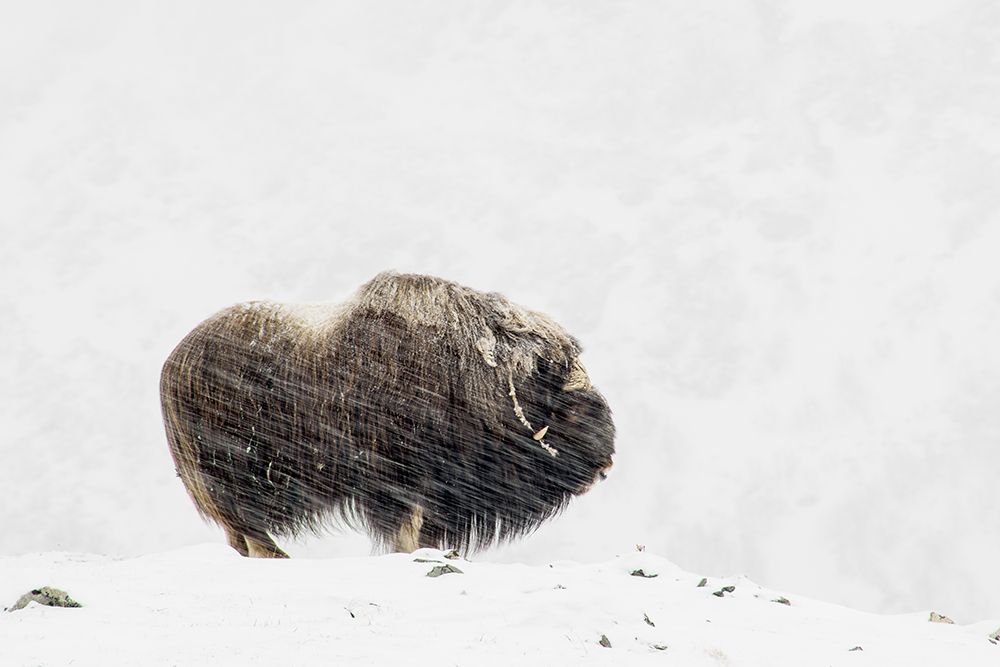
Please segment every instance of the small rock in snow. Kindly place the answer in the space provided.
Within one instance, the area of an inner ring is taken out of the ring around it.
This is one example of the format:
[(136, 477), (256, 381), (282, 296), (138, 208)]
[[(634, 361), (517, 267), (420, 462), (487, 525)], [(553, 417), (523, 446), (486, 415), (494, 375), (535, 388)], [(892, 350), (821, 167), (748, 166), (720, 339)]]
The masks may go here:
[(426, 577), (438, 577), (445, 574), (455, 573), (464, 574), (460, 569), (449, 564), (445, 565), (441, 565), (434, 567), (431, 571), (427, 573)]
[(707, 584), (707, 578), (702, 578), (698, 584), (697, 583), (697, 587), (705, 587)]
[(719, 591), (713, 592), (713, 595), (719, 597), (724, 597), (724, 593), (733, 593), (735, 590), (735, 586), (726, 586), (720, 589)]
[(21, 596), (9, 610), (11, 612), (23, 609), (32, 601), (45, 606), (64, 607), (77, 608), (83, 606), (74, 600), (64, 591), (46, 586), (38, 589), (34, 589)]
[(645, 573), (643, 569), (640, 568), (631, 572), (631, 576), (641, 577), (646, 578), (654, 578), (659, 575), (654, 573), (649, 574)]
[(611, 648), (612, 646), (610, 641), (606, 635), (602, 634), (598, 644), (606, 648)]
[(771, 601), (773, 602), (789, 606), (791, 605), (791, 601), (784, 597), (780, 597)]
[(939, 623), (954, 624), (954, 621), (946, 616), (940, 614), (932, 611), (929, 616), (929, 622)]

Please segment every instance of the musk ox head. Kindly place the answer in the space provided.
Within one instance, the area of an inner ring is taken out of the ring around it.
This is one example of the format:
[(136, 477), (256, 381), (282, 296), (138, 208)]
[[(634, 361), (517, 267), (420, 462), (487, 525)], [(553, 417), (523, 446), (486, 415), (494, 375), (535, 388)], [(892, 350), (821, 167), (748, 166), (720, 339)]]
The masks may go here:
[(223, 527), (232, 546), (246, 556), (285, 556), (269, 535), (292, 535), (335, 519), (366, 530), (381, 545), (407, 551), (424, 546), (474, 548), (528, 533), (605, 475), (612, 463), (614, 432), (610, 409), (580, 363), (580, 345), (548, 316), (519, 307), (497, 293), (483, 293), (434, 277), (383, 273), (362, 287), (352, 299), (341, 305), (301, 306), (256, 302), (229, 307), (196, 327), (169, 356), (161, 374), (161, 400), (167, 436), (177, 471), (200, 513)]

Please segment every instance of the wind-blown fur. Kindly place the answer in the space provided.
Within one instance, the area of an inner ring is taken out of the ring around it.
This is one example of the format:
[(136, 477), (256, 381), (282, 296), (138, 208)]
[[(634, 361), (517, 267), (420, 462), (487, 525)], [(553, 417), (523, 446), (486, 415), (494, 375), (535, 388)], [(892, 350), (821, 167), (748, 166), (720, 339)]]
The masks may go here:
[(367, 530), (382, 545), (405, 549), (427, 546), (473, 548), (525, 534), (562, 509), (572, 496), (583, 492), (612, 465), (614, 429), (609, 408), (582, 369), (579, 344), (548, 316), (516, 306), (497, 293), (483, 293), (434, 277), (382, 273), (361, 288), (353, 298), (340, 306), (295, 306), (255, 301), (225, 309), (195, 328), (168, 357), (161, 374), (161, 399), (167, 436), (177, 471), (201, 514), (224, 527), (231, 545), (246, 556), (285, 556), (267, 533), (282, 536), (320, 528), (330, 518)]

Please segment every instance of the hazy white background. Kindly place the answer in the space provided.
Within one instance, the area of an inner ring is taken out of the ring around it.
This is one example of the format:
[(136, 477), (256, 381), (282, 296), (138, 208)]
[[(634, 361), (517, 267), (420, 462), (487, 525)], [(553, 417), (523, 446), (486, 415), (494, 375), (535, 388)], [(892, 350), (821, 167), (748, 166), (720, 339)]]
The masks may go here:
[[(528, 540), (478, 557), (485, 560), (598, 559), (641, 544), (695, 572), (747, 575), (763, 585), (883, 613), (935, 608), (962, 622), (1000, 615), (1000, 492), (995, 481), (1000, 463), (1000, 7), (992, 2), (680, 2), (156, 2), (20, 3), (0, 2), (0, 555), (65, 549), (127, 555), (222, 539), (222, 532), (202, 525), (174, 474), (160, 423), (157, 384), (161, 360), (193, 325), (224, 305), (247, 299), (340, 300), (385, 267), (441, 275), (549, 312), (584, 342), (587, 369), (614, 409), (619, 430), (617, 466), (610, 479)], [(294, 555), (366, 554), (365, 539), (330, 536), (287, 546)]]

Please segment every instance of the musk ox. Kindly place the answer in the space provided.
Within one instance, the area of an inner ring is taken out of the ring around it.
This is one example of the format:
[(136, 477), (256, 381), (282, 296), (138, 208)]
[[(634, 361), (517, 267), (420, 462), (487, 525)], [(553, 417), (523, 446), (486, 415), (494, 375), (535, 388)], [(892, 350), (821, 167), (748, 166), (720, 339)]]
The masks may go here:
[(386, 272), (364, 285), (348, 302), (338, 305), (292, 305), (254, 301), (225, 309), (197, 326), (173, 351), (163, 366), (160, 389), (164, 423), (176, 470), (201, 515), (224, 528), (229, 544), (244, 556), (286, 557), (271, 537), (321, 529), (330, 519), (366, 530), (380, 546), (408, 552), (422, 546), (477, 548), (527, 533), (562, 509), (572, 496), (585, 492), (612, 464), (614, 428), (608, 404), (591, 383), (579, 359), (580, 344), (548, 316), (515, 305), (497, 293), (483, 293), (439, 278)]

